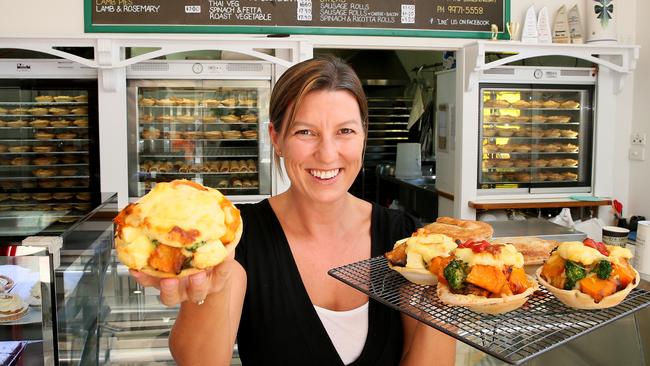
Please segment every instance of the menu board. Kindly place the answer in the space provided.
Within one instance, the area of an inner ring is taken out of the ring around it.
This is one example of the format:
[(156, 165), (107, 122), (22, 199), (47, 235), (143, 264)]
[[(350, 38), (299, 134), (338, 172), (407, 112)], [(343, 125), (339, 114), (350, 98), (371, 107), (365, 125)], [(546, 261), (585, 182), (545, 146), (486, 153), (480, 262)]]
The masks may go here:
[(489, 38), (491, 34), (491, 25), (496, 24), (501, 35), (510, 16), (510, 0), (206, 0), (85, 0), (85, 23), (87, 32), (165, 32), (307, 34), (390, 35), (478, 38)]

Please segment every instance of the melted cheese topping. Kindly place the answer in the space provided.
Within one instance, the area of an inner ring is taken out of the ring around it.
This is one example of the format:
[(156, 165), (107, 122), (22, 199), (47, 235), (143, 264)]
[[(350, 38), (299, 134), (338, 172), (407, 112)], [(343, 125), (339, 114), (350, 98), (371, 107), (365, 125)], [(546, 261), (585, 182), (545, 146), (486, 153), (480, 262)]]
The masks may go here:
[(608, 259), (608, 257), (602, 254), (597, 250), (593, 248), (585, 246), (581, 241), (573, 241), (560, 243), (557, 249), (557, 253), (564, 259), (580, 263), (584, 265), (590, 265), (601, 260)]
[(200, 269), (204, 269), (215, 265), (221, 262), (228, 254), (227, 249), (223, 246), (219, 240), (215, 242), (207, 243), (201, 246), (195, 251), (192, 263), (194, 267)]
[(617, 246), (610, 246), (608, 245), (606, 246), (609, 252), (609, 258), (612, 260), (627, 259), (631, 259), (633, 256), (630, 250), (629, 249)]
[(159, 183), (136, 204), (130, 205), (117, 218), (118, 228), (115, 240), (117, 255), (121, 262), (130, 268), (140, 270), (148, 265), (148, 260), (158, 244), (184, 248), (195, 248), (194, 252), (183, 249), (182, 253), (187, 257), (192, 257), (192, 266), (201, 269), (213, 266), (221, 262), (227, 254), (227, 250), (221, 240), (227, 244), (234, 239), (236, 229), (242, 224), (238, 211), (219, 191), (186, 181), (174, 181), (170, 183)]
[(226, 233), (225, 216), (219, 204), (224, 198), (222, 194), (215, 189), (200, 190), (188, 185), (180, 184), (158, 183), (152, 190), (139, 201), (134, 210), (144, 221), (143, 229), (148, 237), (169, 245), (179, 247), (184, 246), (168, 234), (176, 226), (186, 231), (197, 230), (198, 234), (192, 242), (206, 241), (221, 237)]
[(397, 241), (396, 245), (406, 242), (407, 263), (405, 267), (410, 268), (418, 268), (425, 269), (432, 259), (438, 256), (448, 257), (451, 251), (457, 247), (453, 239), (445, 235), (428, 233), (421, 229), (419, 229), (414, 236)]
[(485, 252), (477, 253), (473, 252), (471, 248), (457, 248), (454, 252), (456, 257), (472, 266), (477, 264), (486, 265), (502, 268), (506, 266), (523, 267), (524, 263), (524, 259), (522, 254), (518, 252), (514, 246), (510, 244), (503, 244), (499, 253), (495, 255), (489, 252)]
[(0, 294), (0, 312), (15, 312), (22, 309), (26, 307), (26, 305), (20, 297), (16, 295), (12, 294)]
[(128, 230), (132, 232), (137, 232), (140, 234), (133, 240), (129, 241), (125, 241), (118, 239), (115, 240), (118, 259), (129, 268), (133, 269), (140, 270), (146, 266), (150, 255), (155, 249), (155, 245), (139, 230), (135, 228), (125, 227), (123, 232)]

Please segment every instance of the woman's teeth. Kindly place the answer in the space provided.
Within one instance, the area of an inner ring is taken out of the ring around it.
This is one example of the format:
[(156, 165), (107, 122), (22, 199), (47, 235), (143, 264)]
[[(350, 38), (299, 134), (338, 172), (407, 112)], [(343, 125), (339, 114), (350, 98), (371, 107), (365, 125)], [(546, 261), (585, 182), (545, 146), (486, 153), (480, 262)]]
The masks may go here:
[(340, 169), (334, 169), (330, 170), (310, 170), (311, 175), (320, 179), (329, 179), (334, 177), (338, 175)]

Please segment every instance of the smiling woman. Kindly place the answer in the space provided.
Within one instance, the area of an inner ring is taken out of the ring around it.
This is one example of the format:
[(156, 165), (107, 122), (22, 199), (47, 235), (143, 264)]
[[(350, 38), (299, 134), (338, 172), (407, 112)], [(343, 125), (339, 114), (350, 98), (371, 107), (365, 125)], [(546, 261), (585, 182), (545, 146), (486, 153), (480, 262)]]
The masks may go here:
[(333, 58), (319, 58), (302, 62), (288, 69), (278, 81), (271, 95), (269, 131), (278, 165), (282, 157), (291, 185), (287, 191), (255, 204), (239, 205), (244, 229), (234, 257), (229, 257), (215, 267), (183, 279), (159, 279), (140, 272), (132, 272), (141, 285), (159, 287), (161, 301), (167, 305), (182, 304), (170, 336), (170, 349), (178, 364), (229, 365), (235, 338), (243, 365), (271, 364), (294, 365), (419, 365), (424, 364), (453, 365), (455, 346), (451, 338), (375, 301), (328, 275), (328, 269), (381, 255), (390, 249), (396, 240), (410, 235), (419, 225), (412, 217), (359, 199), (348, 192), (362, 165), (367, 126), (367, 105), (360, 81), (352, 69), (341, 60)]

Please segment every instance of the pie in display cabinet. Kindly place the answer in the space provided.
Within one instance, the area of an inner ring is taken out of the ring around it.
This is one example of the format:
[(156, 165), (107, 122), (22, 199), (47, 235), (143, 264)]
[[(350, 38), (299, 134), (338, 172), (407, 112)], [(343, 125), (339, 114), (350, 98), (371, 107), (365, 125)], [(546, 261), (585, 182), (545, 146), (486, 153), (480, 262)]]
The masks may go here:
[(587, 192), (591, 190), (593, 123), (592, 102), (593, 86), (585, 85), (564, 86), (554, 85), (538, 85), (527, 87), (520, 85), (501, 85), (481, 84), (480, 93), (478, 187), (482, 192), (493, 193), (507, 191), (552, 192)]
[(180, 179), (192, 180), (217, 189), (229, 196), (267, 196), (271, 194), (271, 154), (270, 143), (264, 143), (260, 137), (268, 127), (268, 107), (270, 91), (270, 80), (204, 80), (198, 81), (132, 80), (129, 87), (130, 95), (129, 113), (131, 142), (129, 155), (130, 197), (139, 197), (149, 192), (156, 183)]

